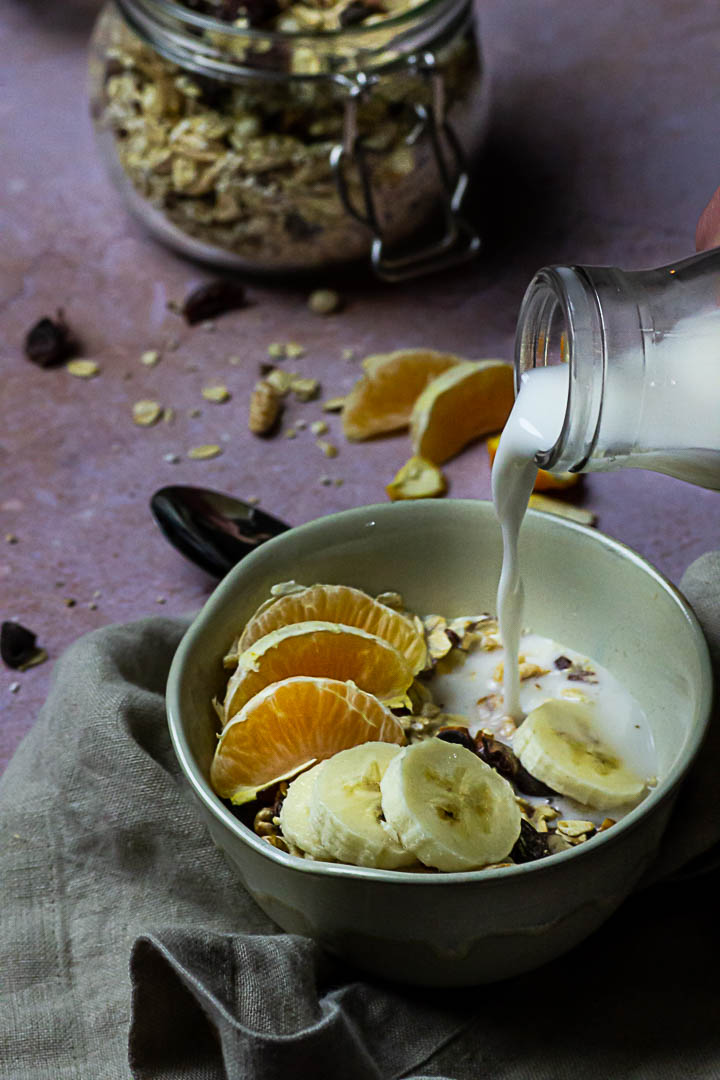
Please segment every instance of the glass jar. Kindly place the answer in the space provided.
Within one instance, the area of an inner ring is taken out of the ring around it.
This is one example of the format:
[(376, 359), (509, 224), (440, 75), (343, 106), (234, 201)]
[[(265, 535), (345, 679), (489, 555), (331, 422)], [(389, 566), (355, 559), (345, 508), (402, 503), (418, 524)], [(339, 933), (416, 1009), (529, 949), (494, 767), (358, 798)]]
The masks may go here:
[[(103, 8), (92, 37), (90, 71), (92, 113), (110, 171), (134, 212), (155, 235), (185, 255), (229, 269), (281, 271), (309, 270), (370, 256), (377, 273), (387, 279), (404, 278), (473, 256), (480, 240), (461, 212), (468, 177), (465, 153), (475, 154), (482, 134), (487, 100), (469, 0), (430, 0), (396, 14), (383, 15), (382, 0), (351, 0), (328, 9), (291, 4), (270, 30), (254, 28), (246, 18), (229, 23), (166, 0), (116, 0)], [(444, 229), (419, 250), (408, 250), (408, 240), (441, 206)], [(342, 17), (342, 9), (374, 2), (376, 13), (359, 24), (316, 29)]]
[(567, 362), (568, 378), (554, 381), (553, 393), (566, 396), (563, 427), (555, 443), (535, 456), (536, 465), (554, 471), (593, 471), (633, 467), (663, 472), (707, 488), (720, 489), (720, 247), (659, 269), (627, 272), (613, 267), (554, 266), (539, 270), (527, 290), (519, 315), (515, 352), (516, 390), (530, 369)]

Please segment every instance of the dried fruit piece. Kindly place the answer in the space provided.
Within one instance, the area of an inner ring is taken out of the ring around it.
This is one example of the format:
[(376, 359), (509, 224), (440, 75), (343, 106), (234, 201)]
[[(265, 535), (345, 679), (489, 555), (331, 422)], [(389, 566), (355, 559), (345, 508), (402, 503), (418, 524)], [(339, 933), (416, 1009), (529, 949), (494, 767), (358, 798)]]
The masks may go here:
[(146, 399), (142, 399), (133, 404), (132, 410), (133, 422), (138, 426), (152, 426), (159, 420), (163, 413), (163, 408), (158, 402)]
[(238, 804), (253, 798), (259, 789), (294, 775), (314, 762), (326, 759), (344, 749), (374, 740), (399, 744), (405, 742), (402, 728), (392, 713), (373, 696), (351, 683), (323, 677), (295, 676), (271, 684), (251, 698), (224, 729), (217, 746), (211, 768), (211, 781), (217, 794)]
[(445, 493), (447, 485), (441, 470), (431, 462), (419, 456), (413, 456), (403, 465), (394, 478), (386, 487), (386, 492), (392, 501), (440, 496)]
[(510, 853), (513, 862), (521, 864), (543, 858), (552, 853), (548, 840), (547, 833), (539, 833), (530, 822), (523, 818), (520, 825), (520, 834)]
[(25, 355), (32, 362), (43, 368), (47, 368), (60, 365), (78, 348), (71, 337), (70, 331), (64, 319), (63, 310), (58, 310), (55, 320), (45, 317), (39, 320), (27, 333), (24, 346)]
[(529, 506), (534, 509), (557, 515), (587, 526), (593, 526), (597, 519), (596, 514), (592, 511), (583, 507), (578, 507), (555, 498), (540, 494), (531, 494), (529, 501)]
[(218, 279), (195, 288), (186, 298), (181, 309), (186, 321), (191, 325), (209, 320), (226, 312), (244, 307), (246, 300), (244, 288), (240, 283), (229, 279)]
[(252, 433), (258, 435), (268, 435), (275, 425), (282, 407), (281, 396), (273, 386), (265, 380), (257, 382), (253, 391), (250, 402), (248, 427)]
[(343, 429), (347, 439), (360, 440), (405, 427), (409, 424), (415, 400), (433, 378), (462, 361), (454, 355), (431, 350), (411, 349), (370, 356), (363, 360), (364, 374), (346, 397), (343, 409)]
[(486, 360), (477, 362), (467, 361), (441, 374), (425, 388), (414, 404), (411, 421), (411, 437), (414, 453), (438, 464), (448, 461), (472, 440), (503, 428), (512, 408), (514, 397), (514, 373), (512, 365), (499, 360)]
[(202, 460), (209, 459), (219, 456), (222, 452), (222, 448), (216, 444), (206, 444), (191, 448), (188, 452), (188, 457), (192, 459)]
[(75, 377), (86, 379), (92, 378), (100, 373), (100, 368), (97, 362), (92, 360), (77, 359), (69, 361), (66, 365), (66, 370)]
[(38, 648), (36, 635), (17, 621), (8, 620), (3, 622), (0, 628), (0, 656), (7, 666), (16, 670), (23, 670), (42, 662), (48, 658), (45, 650)]
[[(565, 472), (553, 473), (539, 468), (533, 490), (534, 492), (549, 490), (561, 490), (576, 485), (581, 478), (582, 474), (578, 473)], [(490, 436), (487, 441), (487, 447), (491, 465), (493, 464), (496, 454), (500, 439), (500, 434), (494, 436)]]

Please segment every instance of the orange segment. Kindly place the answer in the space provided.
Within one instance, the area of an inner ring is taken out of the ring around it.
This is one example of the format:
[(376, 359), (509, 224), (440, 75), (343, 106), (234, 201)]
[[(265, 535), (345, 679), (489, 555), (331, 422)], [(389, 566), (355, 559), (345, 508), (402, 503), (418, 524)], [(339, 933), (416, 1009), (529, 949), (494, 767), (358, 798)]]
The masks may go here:
[(426, 650), (424, 637), (407, 617), (379, 602), (360, 590), (348, 586), (316, 584), (303, 590), (280, 597), (259, 609), (245, 627), (237, 646), (238, 653), (245, 650), (261, 637), (283, 626), (300, 622), (319, 621), (357, 627), (381, 638), (393, 645), (408, 661), (414, 675), (426, 665)]
[(255, 695), (271, 683), (296, 675), (307, 675), (353, 681), (356, 685), (384, 701), (393, 701), (403, 698), (413, 678), (412, 667), (405, 657), (384, 639), (359, 628), (321, 621), (307, 621), (281, 627), (259, 639), (240, 655), (237, 668), (230, 679), (223, 708), (226, 723)]
[(387, 354), (380, 354), (368, 357), (363, 361), (364, 375), (355, 385), (345, 400), (342, 417), (344, 434), (348, 439), (359, 440), (396, 430), (409, 425), (414, 402), (431, 380), (451, 367), (461, 362), (460, 358), (450, 354), (429, 350), (400, 350)]
[(404, 730), (391, 712), (374, 697), (351, 683), (330, 679), (299, 676), (273, 683), (252, 698), (225, 728), (218, 743), (211, 769), (211, 782), (217, 794), (236, 803), (243, 803), (255, 797), (258, 791), (281, 779), (287, 779), (314, 762), (325, 759), (339, 751), (369, 741), (379, 741), (401, 744), (405, 742)]
[[(581, 474), (568, 472), (552, 473), (539, 468), (533, 491), (540, 491), (565, 489), (574, 485), (580, 480)], [(491, 465), (494, 461), (500, 439), (500, 435), (488, 437), (487, 444)]]
[(466, 361), (450, 369), (431, 382), (416, 400), (412, 413), (411, 437), (414, 454), (437, 464), (447, 461), (471, 441), (503, 427), (511, 410), (514, 398), (512, 366), (499, 360), (486, 360), (477, 362)]

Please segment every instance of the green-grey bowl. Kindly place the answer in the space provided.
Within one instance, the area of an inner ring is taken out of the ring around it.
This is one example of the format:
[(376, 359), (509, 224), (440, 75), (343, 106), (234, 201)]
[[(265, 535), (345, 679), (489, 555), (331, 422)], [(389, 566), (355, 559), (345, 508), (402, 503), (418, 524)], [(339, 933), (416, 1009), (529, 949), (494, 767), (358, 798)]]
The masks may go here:
[(653, 860), (681, 781), (700, 747), (712, 702), (712, 677), (705, 639), (690, 608), (675, 588), (637, 554), (607, 536), (555, 516), (530, 511), (521, 531), (520, 556), (525, 588), (525, 625), (589, 656), (609, 669), (636, 696), (647, 714), (657, 748), (658, 782), (646, 798), (616, 825), (579, 847), (532, 863), (483, 871), (438, 874), (378, 870), (306, 860), (278, 851), (238, 821), (209, 785), (209, 769), (216, 741), (216, 723), (211, 700), (223, 691), (227, 675), (221, 660), (236, 634), (278, 581), (346, 583), (374, 593), (399, 590), (411, 610), (455, 616), (493, 610), (501, 560), (500, 530), (491, 503), (457, 500), (424, 500), (358, 508), (314, 521), (269, 541), (237, 565), (216, 589), (183, 638), (170, 670), (167, 693), (168, 720), (175, 751), (214, 841), (226, 852), (255, 901), (283, 930), (312, 936), (330, 951), (379, 976), (414, 984), (457, 986), (492, 981), (533, 969), (566, 951), (598, 927), (634, 888)]

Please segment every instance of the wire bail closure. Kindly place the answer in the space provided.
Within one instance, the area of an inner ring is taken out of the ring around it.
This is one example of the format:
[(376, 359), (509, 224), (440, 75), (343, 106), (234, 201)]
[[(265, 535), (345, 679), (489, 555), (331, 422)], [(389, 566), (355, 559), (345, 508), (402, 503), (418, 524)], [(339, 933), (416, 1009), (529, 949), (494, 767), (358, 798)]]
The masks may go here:
[[(379, 79), (360, 71), (352, 80), (346, 102), (342, 143), (336, 144), (331, 151), (330, 160), (338, 192), (346, 212), (373, 234), (371, 261), (377, 277), (389, 282), (399, 282), (462, 263), (474, 257), (480, 249), (481, 239), (477, 231), (460, 212), (469, 181), (468, 165), (462, 146), (446, 115), (444, 79), (433, 52), (425, 51), (421, 57), (414, 55), (408, 58), (408, 67), (427, 81), (430, 87), (430, 105), (413, 104), (419, 122), (406, 141), (410, 146), (427, 133), (441, 182), (444, 231), (440, 239), (401, 256), (387, 254), (387, 244), (376, 209), (372, 184), (372, 172), (363, 137), (358, 131), (357, 114), (360, 103)], [(347, 167), (354, 164), (359, 175), (363, 205), (359, 208), (352, 202), (347, 179)]]

